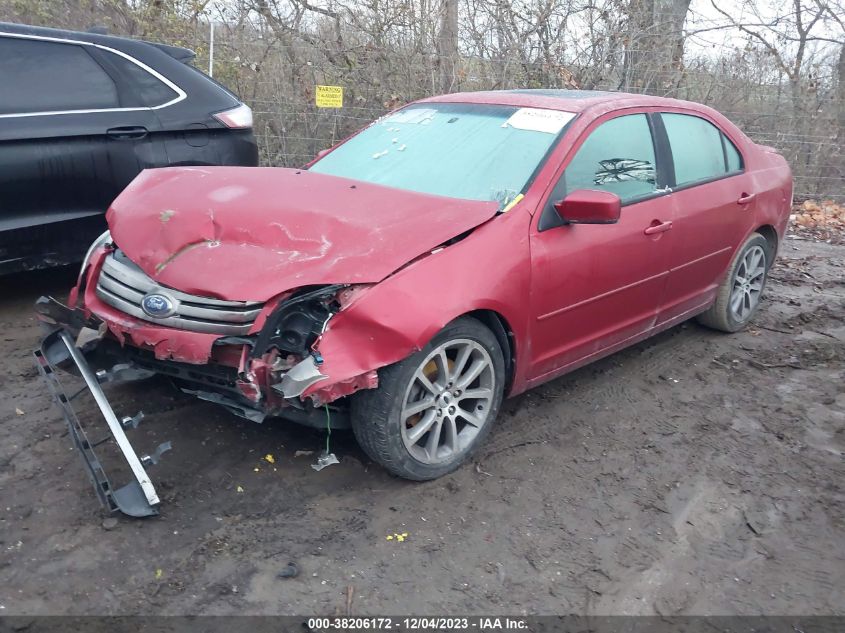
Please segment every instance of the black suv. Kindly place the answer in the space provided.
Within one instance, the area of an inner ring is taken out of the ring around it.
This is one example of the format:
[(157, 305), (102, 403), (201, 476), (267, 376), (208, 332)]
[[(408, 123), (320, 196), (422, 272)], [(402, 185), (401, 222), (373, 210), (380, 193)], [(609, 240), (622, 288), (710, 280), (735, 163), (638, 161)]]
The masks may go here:
[(256, 165), (258, 160), (250, 109), (233, 94), (189, 64), (195, 54), (187, 49), (104, 35), (0, 23), (0, 274), (79, 261), (92, 241), (105, 229), (104, 212), (120, 191), (144, 168), (180, 165)]

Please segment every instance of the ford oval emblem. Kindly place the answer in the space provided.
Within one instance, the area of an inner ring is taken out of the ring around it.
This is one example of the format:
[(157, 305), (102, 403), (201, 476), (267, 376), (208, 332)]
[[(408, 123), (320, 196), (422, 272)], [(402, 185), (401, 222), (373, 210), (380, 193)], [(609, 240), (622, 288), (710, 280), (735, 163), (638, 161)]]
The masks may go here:
[(156, 318), (164, 318), (172, 315), (176, 312), (177, 306), (175, 300), (164, 294), (160, 293), (149, 293), (142, 298), (141, 303), (141, 307), (144, 312), (151, 317)]

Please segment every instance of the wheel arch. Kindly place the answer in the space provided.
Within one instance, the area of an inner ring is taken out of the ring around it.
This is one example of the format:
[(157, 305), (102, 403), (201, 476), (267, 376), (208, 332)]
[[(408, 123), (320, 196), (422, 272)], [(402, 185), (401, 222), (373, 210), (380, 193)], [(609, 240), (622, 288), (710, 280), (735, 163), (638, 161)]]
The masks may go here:
[(516, 366), (515, 334), (505, 318), (498, 312), (488, 309), (477, 309), (461, 315), (475, 318), (491, 330), (496, 337), (504, 357), (506, 373), (504, 392), (508, 394), (513, 384)]
[(756, 228), (754, 232), (761, 234), (766, 240), (769, 246), (768, 261), (769, 266), (771, 266), (778, 251), (779, 243), (779, 237), (775, 227), (769, 224), (764, 224), (757, 228)]

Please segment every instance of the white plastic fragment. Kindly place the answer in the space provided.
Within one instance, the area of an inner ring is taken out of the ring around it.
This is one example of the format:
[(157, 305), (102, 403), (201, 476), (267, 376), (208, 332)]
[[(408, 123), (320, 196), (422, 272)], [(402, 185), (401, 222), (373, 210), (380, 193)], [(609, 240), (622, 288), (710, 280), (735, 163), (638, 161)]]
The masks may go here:
[(310, 466), (315, 470), (319, 472), (326, 467), (335, 464), (339, 464), (339, 460), (337, 458), (334, 453), (330, 453), (322, 452), (315, 463)]

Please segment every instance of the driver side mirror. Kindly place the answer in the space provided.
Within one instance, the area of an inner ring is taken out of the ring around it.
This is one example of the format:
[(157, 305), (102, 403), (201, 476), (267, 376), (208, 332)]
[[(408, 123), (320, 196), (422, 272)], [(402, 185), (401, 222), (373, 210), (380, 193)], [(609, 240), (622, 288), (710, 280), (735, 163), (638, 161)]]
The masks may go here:
[(570, 193), (562, 200), (552, 203), (561, 220), (569, 224), (612, 224), (618, 222), (621, 211), (621, 199), (616, 195), (606, 191), (580, 189)]

